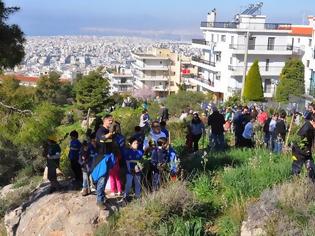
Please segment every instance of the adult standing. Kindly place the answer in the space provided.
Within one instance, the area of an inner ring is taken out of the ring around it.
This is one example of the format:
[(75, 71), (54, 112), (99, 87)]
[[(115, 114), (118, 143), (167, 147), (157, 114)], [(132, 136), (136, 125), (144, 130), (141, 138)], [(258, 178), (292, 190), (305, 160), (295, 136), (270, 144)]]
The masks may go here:
[(161, 104), (161, 105), (159, 113), (159, 120), (160, 122), (163, 121), (167, 122), (169, 118), (169, 113), (168, 108), (166, 108), (164, 104)]
[(310, 120), (306, 120), (304, 124), (298, 132), (298, 135), (300, 138), (299, 142), (294, 144), (292, 148), (293, 159), (292, 168), (292, 172), (294, 175), (298, 175), (301, 171), (303, 164), (305, 164), (309, 177), (313, 180), (311, 181), (315, 182), (315, 175), (314, 171), (315, 169), (313, 160), (312, 155), (312, 149), (314, 141), (315, 127), (315, 114), (311, 114)]
[(71, 168), (73, 172), (75, 179), (76, 183), (79, 185), (83, 184), (82, 183), (82, 172), (81, 167), (79, 163), (79, 155), (81, 147), (81, 143), (78, 139), (79, 134), (78, 133), (76, 130), (74, 130), (70, 132), (71, 141), (70, 144), (70, 148), (68, 156), (70, 160), (71, 164)]
[(216, 150), (223, 150), (224, 148), (224, 128), (225, 120), (224, 116), (220, 113), (216, 107), (213, 107), (213, 112), (208, 118), (208, 125), (211, 126), (211, 134), (210, 138), (213, 145)]
[(233, 122), (235, 137), (235, 145), (236, 147), (240, 147), (241, 146), (242, 134), (243, 130), (242, 125), (242, 107), (238, 105), (237, 110), (234, 115)]
[(93, 164), (92, 171), (92, 178), (94, 183), (96, 183), (97, 195), (97, 204), (100, 208), (104, 208), (105, 198), (105, 189), (106, 183), (108, 179), (110, 169), (114, 166), (115, 162), (115, 158), (113, 152), (113, 135), (116, 133), (112, 129), (113, 117), (109, 114), (103, 118), (103, 124), (98, 130), (96, 134), (96, 140), (97, 152), (98, 154)]
[(150, 128), (150, 117), (147, 110), (145, 108), (142, 112), (142, 113), (140, 117), (140, 121), (139, 125), (143, 134), (145, 134)]
[(193, 116), (193, 118), (190, 124), (190, 130), (192, 138), (193, 144), (193, 149), (194, 151), (198, 151), (199, 150), (199, 146), (198, 144), (200, 139), (205, 132), (205, 127), (198, 114), (199, 113), (194, 113)]

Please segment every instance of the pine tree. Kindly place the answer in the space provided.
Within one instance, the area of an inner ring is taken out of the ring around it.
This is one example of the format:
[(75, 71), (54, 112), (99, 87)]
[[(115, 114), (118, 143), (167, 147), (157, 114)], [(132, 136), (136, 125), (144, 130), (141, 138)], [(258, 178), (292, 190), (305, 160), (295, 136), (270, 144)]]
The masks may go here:
[(301, 60), (297, 58), (291, 58), (286, 62), (284, 67), (280, 75), (280, 81), (276, 91), (276, 100), (279, 102), (285, 102), (289, 101), (290, 96), (295, 96), (299, 97), (305, 93), (304, 72), (304, 66)]
[(246, 77), (244, 87), (244, 91), (243, 96), (244, 100), (251, 101), (263, 101), (264, 99), (263, 88), (262, 84), (262, 80), (259, 69), (258, 60), (255, 60), (250, 69)]
[(102, 74), (100, 70), (92, 71), (87, 75), (81, 78), (75, 83), (76, 101), (79, 109), (86, 111), (90, 108), (93, 112), (99, 112), (103, 111), (108, 100), (109, 94), (109, 84), (108, 80), (104, 79)]
[(25, 54), (23, 45), (25, 41), (24, 34), (21, 30), (18, 25), (13, 24), (11, 25), (7, 24), (7, 21), (10, 15), (18, 11), (20, 9), (17, 7), (6, 7), (3, 1), (0, 0), (0, 71), (6, 68), (12, 68), (16, 65), (20, 63), (23, 58)]

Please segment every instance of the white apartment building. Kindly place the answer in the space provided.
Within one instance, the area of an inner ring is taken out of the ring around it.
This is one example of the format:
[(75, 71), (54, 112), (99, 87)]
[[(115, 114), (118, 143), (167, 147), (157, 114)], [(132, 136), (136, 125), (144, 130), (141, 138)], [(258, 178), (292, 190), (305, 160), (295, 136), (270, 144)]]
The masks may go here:
[[(294, 36), (291, 24), (283, 23), (267, 23), (266, 16), (260, 14), (261, 4), (252, 5), (241, 14), (235, 16), (235, 20), (231, 22), (218, 22), (216, 19), (216, 11), (214, 10), (208, 14), (206, 22), (201, 22), (201, 29), (205, 39), (197, 39), (193, 40), (193, 46), (202, 49), (204, 55), (198, 58), (194, 57), (191, 64), (198, 66), (198, 77), (190, 79), (192, 84), (197, 85), (197, 90), (206, 92), (210, 91), (214, 92), (218, 100), (225, 100), (234, 93), (242, 89), (242, 83), (245, 71), (247, 73), (256, 58), (259, 60), (260, 72), (263, 80), (264, 94), (266, 98), (271, 98), (275, 91), (281, 71), (287, 60), (294, 55), (301, 56), (302, 52), (295, 45)], [(247, 68), (245, 68), (246, 55), (247, 53)]]
[(171, 74), (171, 70), (172, 62), (170, 59), (170, 52), (166, 50), (154, 48), (152, 54), (137, 53), (133, 52), (132, 55), (135, 61), (132, 64), (133, 74), (135, 78), (135, 88), (142, 88), (146, 87), (152, 89), (155, 93), (157, 95), (162, 97), (167, 95), (169, 90), (169, 85)]
[(118, 70), (107, 72), (108, 80), (109, 78), (110, 89), (110, 93), (111, 95), (115, 93), (129, 93), (134, 91), (134, 78), (132, 74), (130, 69), (120, 68), (116, 69)]

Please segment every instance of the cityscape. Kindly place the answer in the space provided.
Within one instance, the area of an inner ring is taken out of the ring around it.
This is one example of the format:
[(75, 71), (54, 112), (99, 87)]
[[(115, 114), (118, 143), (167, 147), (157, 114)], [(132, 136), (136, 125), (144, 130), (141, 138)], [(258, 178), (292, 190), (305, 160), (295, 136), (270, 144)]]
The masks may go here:
[(202, 37), (188, 41), (159, 40), (140, 37), (98, 36), (45, 36), (27, 37), (27, 42), (25, 47), (26, 55), (22, 63), (6, 73), (15, 73), (19, 79), (28, 81), (32, 78), (33, 83), (23, 83), (32, 86), (36, 86), (36, 78), (47, 74), (51, 71), (55, 71), (61, 75), (60, 79), (73, 82), (79, 73), (84, 75), (100, 67), (104, 68), (104, 76), (110, 81), (111, 93), (129, 93), (136, 89), (150, 89), (158, 96), (166, 96), (179, 90), (179, 86), (185, 85), (188, 90), (214, 93), (215, 99), (221, 102), (241, 91), (246, 74), (254, 61), (258, 58), (265, 99), (271, 99), (274, 95), (282, 69), (289, 58), (296, 57), (301, 59), (305, 67), (305, 95), (314, 95), (315, 79), (314, 45), (315, 17), (311, 16), (306, 17), (307, 23), (298, 25), (287, 23), (269, 23), (268, 16), (261, 14), (263, 3), (257, 3), (240, 12), (236, 12), (231, 21), (221, 22), (217, 20), (217, 9), (210, 10), (206, 16), (201, 17), (200, 30)]

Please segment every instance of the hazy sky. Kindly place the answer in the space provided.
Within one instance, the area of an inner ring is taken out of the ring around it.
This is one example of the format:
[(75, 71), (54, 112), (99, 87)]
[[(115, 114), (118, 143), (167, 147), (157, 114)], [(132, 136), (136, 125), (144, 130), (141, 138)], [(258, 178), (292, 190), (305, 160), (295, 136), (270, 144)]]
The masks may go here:
[[(22, 10), (11, 17), (10, 22), (18, 23), (27, 35), (45, 35), (98, 34), (106, 34), (139, 33), (144, 31), (149, 34), (153, 31), (157, 31), (161, 33), (190, 34), (197, 34), (199, 32), (199, 25), (201, 21), (205, 20), (207, 12), (213, 8), (217, 9), (218, 20), (227, 21), (232, 19), (234, 15), (250, 3), (255, 3), (254, 1), (244, 0), (220, 0), (216, 1), (212, 0), (4, 0), (7, 6), (20, 6)], [(269, 22), (274, 22), (303, 23), (303, 19), (308, 15), (315, 15), (315, 0), (264, 0), (263, 14), (267, 15)]]

